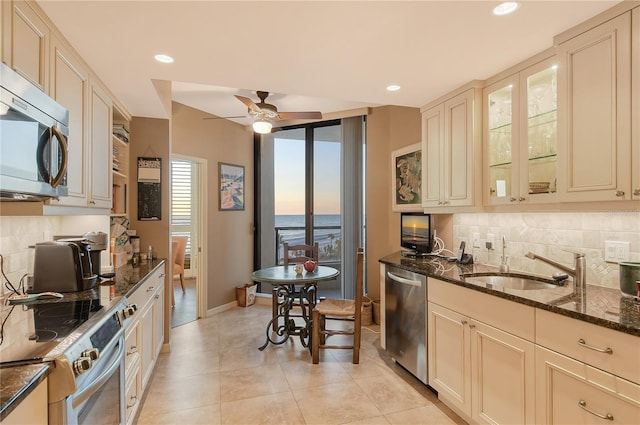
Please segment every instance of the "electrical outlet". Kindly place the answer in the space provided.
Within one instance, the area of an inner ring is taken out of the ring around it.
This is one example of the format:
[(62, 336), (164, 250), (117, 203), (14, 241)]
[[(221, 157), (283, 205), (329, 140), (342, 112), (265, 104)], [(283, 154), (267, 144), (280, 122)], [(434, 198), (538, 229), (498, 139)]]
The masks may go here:
[(486, 240), (487, 243), (491, 244), (491, 246), (495, 246), (495, 235), (491, 233), (487, 233)]
[(480, 236), (479, 232), (473, 232), (472, 235), (473, 243), (473, 247), (476, 248), (480, 248)]
[(630, 242), (622, 241), (605, 241), (605, 261), (608, 262), (618, 263), (622, 261), (629, 261), (630, 257)]

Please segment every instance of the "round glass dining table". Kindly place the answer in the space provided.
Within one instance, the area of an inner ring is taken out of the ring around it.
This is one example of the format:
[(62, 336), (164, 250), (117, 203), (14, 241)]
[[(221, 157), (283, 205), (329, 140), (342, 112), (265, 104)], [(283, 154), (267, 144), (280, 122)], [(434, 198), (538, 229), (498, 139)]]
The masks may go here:
[[(276, 287), (276, 294), (278, 298), (277, 313), (268, 323), (266, 332), (267, 338), (265, 343), (258, 350), (264, 350), (270, 342), (277, 345), (286, 342), (290, 336), (299, 336), (304, 347), (309, 347), (309, 341), (311, 333), (311, 311), (315, 305), (318, 282), (334, 280), (340, 275), (339, 270), (326, 266), (317, 266), (313, 272), (304, 271), (300, 274), (296, 273), (293, 265), (286, 266), (280, 265), (253, 271), (252, 276), (253, 281), (272, 284)], [(300, 314), (298, 314), (294, 308), (300, 306)], [(296, 318), (300, 319), (296, 323)]]

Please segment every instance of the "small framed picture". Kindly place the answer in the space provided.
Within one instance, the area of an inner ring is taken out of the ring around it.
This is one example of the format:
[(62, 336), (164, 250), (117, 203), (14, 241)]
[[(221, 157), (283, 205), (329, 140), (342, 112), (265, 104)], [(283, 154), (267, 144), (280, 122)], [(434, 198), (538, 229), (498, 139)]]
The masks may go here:
[(240, 211), (244, 210), (244, 166), (224, 163), (219, 163), (219, 183), (220, 187), (219, 200), (219, 211)]
[(392, 180), (392, 211), (422, 211), (422, 174), (421, 143), (417, 143), (406, 147), (393, 151), (391, 156)]

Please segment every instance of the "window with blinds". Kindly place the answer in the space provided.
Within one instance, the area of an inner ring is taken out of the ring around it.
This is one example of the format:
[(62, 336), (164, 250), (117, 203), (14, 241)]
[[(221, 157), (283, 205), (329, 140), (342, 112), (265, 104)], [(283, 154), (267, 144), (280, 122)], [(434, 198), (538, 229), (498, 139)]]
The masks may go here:
[(185, 257), (185, 269), (190, 269), (191, 249), (191, 237), (193, 196), (192, 181), (193, 167), (191, 162), (173, 159), (171, 163), (172, 185), (171, 210), (171, 232), (172, 236), (188, 236)]

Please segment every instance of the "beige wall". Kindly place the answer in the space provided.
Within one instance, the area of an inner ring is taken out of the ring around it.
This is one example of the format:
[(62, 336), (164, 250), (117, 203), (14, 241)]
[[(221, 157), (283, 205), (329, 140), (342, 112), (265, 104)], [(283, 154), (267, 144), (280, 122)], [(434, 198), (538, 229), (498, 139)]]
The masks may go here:
[(375, 299), (380, 297), (379, 272), (378, 259), (400, 249), (399, 230), (399, 213), (391, 211), (391, 151), (420, 142), (421, 138), (421, 117), (419, 109), (403, 107), (385, 106), (386, 107), (373, 108), (367, 118), (367, 133), (366, 166), (367, 180), (366, 184), (367, 256), (367, 288), (368, 296)]
[[(208, 250), (204, 254), (208, 267), (208, 291), (207, 308), (210, 309), (231, 302), (235, 300), (235, 287), (251, 281), (250, 277), (253, 269), (253, 134), (242, 126), (227, 120), (202, 120), (212, 116), (199, 110), (174, 102), (172, 108), (172, 153), (202, 159), (207, 162), (207, 215), (206, 220), (208, 228), (207, 241)], [(220, 162), (245, 166), (245, 211), (218, 211), (218, 162)]]

